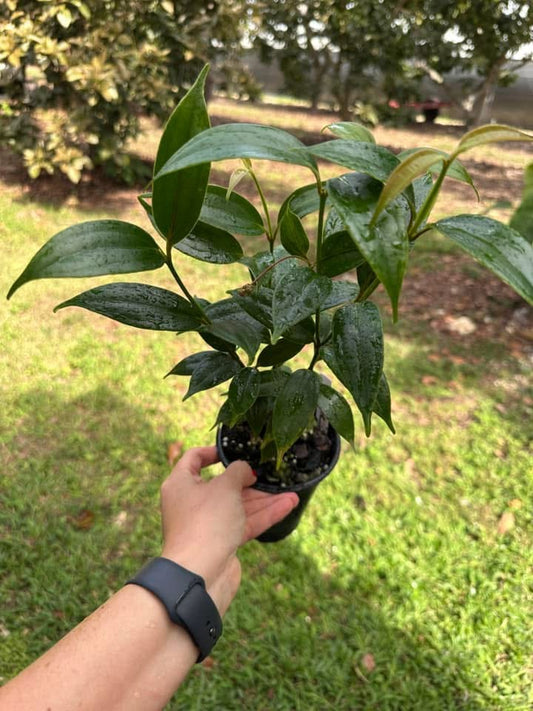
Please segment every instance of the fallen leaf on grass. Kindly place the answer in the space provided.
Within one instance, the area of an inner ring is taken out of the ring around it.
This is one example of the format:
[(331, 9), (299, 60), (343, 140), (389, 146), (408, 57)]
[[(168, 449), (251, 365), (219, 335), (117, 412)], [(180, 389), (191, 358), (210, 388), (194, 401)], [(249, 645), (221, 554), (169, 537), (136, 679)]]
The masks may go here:
[(510, 531), (514, 527), (515, 523), (515, 516), (511, 511), (507, 511), (502, 514), (499, 521), (497, 531), (499, 535), (504, 535)]
[(181, 456), (183, 451), (183, 444), (180, 440), (172, 443), (168, 446), (167, 455), (168, 462), (170, 466), (173, 466), (176, 462)]
[(375, 669), (376, 665), (374, 656), (370, 653), (365, 653), (362, 658), (361, 663), (363, 667), (367, 672), (371, 673)]
[(81, 530), (88, 530), (93, 527), (95, 515), (93, 511), (86, 509), (82, 509), (78, 514), (69, 517), (69, 521), (74, 528)]

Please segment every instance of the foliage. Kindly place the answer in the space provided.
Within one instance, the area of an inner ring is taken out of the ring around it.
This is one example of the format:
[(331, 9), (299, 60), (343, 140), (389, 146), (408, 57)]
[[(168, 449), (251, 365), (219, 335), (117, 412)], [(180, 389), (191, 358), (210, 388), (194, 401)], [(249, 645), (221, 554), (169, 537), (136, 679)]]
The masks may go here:
[[(513, 127), (490, 125), (465, 134), (451, 153), (425, 148), (398, 155), (376, 145), (370, 131), (350, 122), (329, 125), (334, 140), (307, 147), (286, 131), (258, 124), (226, 124), (210, 128), (203, 93), (207, 72), (205, 68), (168, 120), (158, 148), (151, 191), (139, 197), (163, 245), (162, 249), (146, 230), (119, 220), (98, 220), (74, 225), (53, 236), (37, 253), (10, 289), (9, 298), (23, 283), (42, 278), (112, 274), (168, 267), (183, 295), (145, 284), (113, 283), (87, 290), (56, 307), (78, 306), (136, 327), (160, 331), (197, 332), (210, 348), (190, 354), (173, 367), (169, 374), (190, 377), (186, 398), (230, 380), (217, 421), (232, 425), (247, 419), (256, 435), (262, 437), (264, 457), (274, 443), (278, 461), (310, 423), (318, 404), (342, 437), (353, 443), (354, 431), (352, 411), (339, 390), (324, 386), (314, 367), (326, 365), (350, 394), (362, 416), (365, 432), (370, 435), (373, 414), (384, 420), (392, 431), (391, 398), (384, 367), (384, 342), (379, 309), (369, 298), (381, 283), (390, 298), (394, 320), (398, 317), (401, 288), (412, 250), (423, 236), (433, 230), (455, 242), (533, 304), (533, 248), (518, 232), (490, 218), (465, 214), (429, 223), (430, 214), (446, 176), (473, 184), (457, 157), (489, 142), (533, 140)], [(178, 253), (219, 265), (241, 262), (249, 268), (248, 283), (226, 284), (228, 297), (213, 303), (190, 293), (174, 261)], [(309, 171), (311, 183), (293, 187), (279, 211), (275, 223), (251, 160), (268, 160), (302, 166)], [(211, 162), (240, 158), (243, 166), (233, 174), (228, 190), (208, 184)], [(255, 185), (263, 207), (263, 215), (235, 189), (243, 177)], [(321, 177), (316, 158), (328, 160), (351, 171), (323, 182)], [(265, 234), (265, 251), (245, 255), (246, 237)], [(287, 363), (295, 356), (309, 358), (308, 367), (291, 370)], [(314, 240), (303, 222), (311, 214), (318, 218)]]
[(519, 232), (531, 243), (533, 243), (533, 163), (530, 163), (525, 170), (524, 189), (521, 202), (512, 217), (510, 222), (510, 226)]
[(204, 63), (218, 57), (225, 62), (231, 77), (236, 73), (236, 57), (240, 49), (242, 3), (232, 0), (204, 5), (187, 1), (157, 1), (124, 3), (120, 0), (75, 0), (63, 3), (52, 0), (8, 0), (0, 7), (0, 61), (17, 70), (16, 80), (7, 83), (7, 104), (0, 117), (0, 137), (22, 154), (30, 177), (61, 170), (72, 182), (78, 182), (84, 169), (101, 164), (109, 172), (131, 182), (147, 173), (141, 162), (135, 163), (125, 151), (127, 141), (139, 133), (140, 114), (167, 116), (182, 88), (190, 82)]

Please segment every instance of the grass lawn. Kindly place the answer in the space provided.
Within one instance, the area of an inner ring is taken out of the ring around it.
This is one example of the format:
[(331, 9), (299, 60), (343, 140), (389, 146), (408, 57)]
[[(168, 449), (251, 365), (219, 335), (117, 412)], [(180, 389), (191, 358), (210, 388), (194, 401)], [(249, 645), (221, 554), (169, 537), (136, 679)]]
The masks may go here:
[[(333, 474), (319, 487), (298, 530), (285, 541), (274, 545), (250, 544), (241, 554), (245, 576), (212, 659), (195, 669), (168, 708), (177, 711), (283, 711), (502, 710), (525, 711), (533, 705), (532, 473), (531, 311), (475, 263), (441, 241), (432, 238), (415, 251), (397, 327), (392, 325), (385, 305), (386, 369), (392, 392), (396, 437), (377, 421), (370, 440), (360, 431), (355, 452), (346, 450)], [(162, 376), (195, 345), (194, 337), (136, 331), (74, 308), (52, 313), (53, 305), (105, 279), (30, 283), (1, 307), (0, 399), (0, 681), (7, 681), (110, 595), (159, 548), (158, 489), (168, 470), (167, 449), (175, 441), (187, 447), (211, 442), (217, 403), (211, 392), (181, 403), (187, 382)], [(33, 253), (54, 231), (78, 221), (112, 215), (145, 224), (133, 192), (103, 184), (72, 189), (57, 181), (22, 184), (18, 167), (6, 160), (0, 169), (0, 235), (2, 246), (0, 293), (5, 294)], [(520, 146), (504, 146), (476, 153), (469, 164), (486, 202), (474, 209), (482, 211), (499, 198), (519, 202), (522, 169), (531, 158)], [(232, 102), (217, 101), (212, 109), (220, 119), (261, 120), (315, 132), (334, 117), (260, 110), (253, 116)], [(448, 148), (456, 138), (450, 128), (378, 129), (378, 139), (398, 150), (416, 141)], [(182, 274), (185, 282), (208, 298), (222, 298), (217, 268), (183, 259)], [(267, 187), (281, 203), (289, 170), (266, 165), (260, 169)], [(451, 184), (438, 207), (439, 215), (465, 207), (471, 199), (464, 187)], [(153, 272), (132, 279), (173, 288), (165, 272)], [(477, 329), (461, 337), (452, 326), (465, 314)], [(150, 134), (136, 147), (150, 155), (158, 136)], [(247, 281), (244, 267), (234, 266), (235, 277)], [(228, 180), (221, 168), (216, 179)]]

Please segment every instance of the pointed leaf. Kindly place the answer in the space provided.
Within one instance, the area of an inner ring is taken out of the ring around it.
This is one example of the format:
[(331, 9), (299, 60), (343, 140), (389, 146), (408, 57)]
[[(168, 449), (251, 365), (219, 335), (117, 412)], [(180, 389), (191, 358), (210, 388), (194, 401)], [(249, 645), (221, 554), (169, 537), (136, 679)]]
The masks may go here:
[(320, 387), (318, 406), (322, 411), (330, 423), (338, 433), (342, 437), (353, 446), (354, 444), (354, 424), (352, 411), (349, 404), (343, 396), (331, 387), (322, 383)]
[(324, 127), (323, 131), (327, 129), (338, 138), (347, 139), (354, 141), (361, 141), (375, 144), (375, 139), (372, 133), (364, 125), (354, 122), (335, 122)]
[(533, 247), (522, 235), (506, 225), (487, 217), (472, 215), (460, 215), (439, 221), (434, 225), (435, 229), (458, 244), (473, 257), (509, 285), (529, 303), (533, 306)]
[(320, 197), (317, 188), (317, 184), (313, 183), (299, 188), (286, 198), (279, 211), (278, 216), (278, 223), (281, 223), (286, 211), (290, 207), (291, 211), (301, 219), (306, 216), (319, 210), (320, 205)]
[(305, 344), (295, 342), (282, 338), (274, 345), (269, 345), (264, 348), (258, 356), (257, 365), (262, 367), (275, 366), (281, 365), (289, 360), (302, 350)]
[(215, 185), (209, 185), (207, 191), (200, 215), (200, 220), (213, 226), (227, 231), (233, 234), (239, 234), (249, 236), (261, 236), (265, 230), (261, 215), (251, 203), (239, 194), (233, 193), (227, 198), (225, 189)]
[(283, 454), (296, 440), (305, 429), (317, 406), (320, 386), (320, 377), (311, 370), (301, 369), (292, 373), (275, 401), (272, 422), (272, 430), (278, 453), (278, 465), (280, 464)]
[(390, 298), (393, 310), (393, 318), (397, 319), (398, 302), (409, 254), (409, 241), (407, 233), (408, 214), (403, 204), (398, 202), (393, 203), (381, 215), (372, 227), (370, 220), (381, 185), (367, 176), (348, 174), (328, 182), (330, 198), (337, 211), (343, 220), (358, 249), (370, 265), (385, 287)]
[(275, 368), (260, 372), (260, 383), (259, 396), (265, 398), (270, 398), (275, 397), (280, 393), (291, 374), (291, 373), (288, 369), (278, 368)]
[(53, 236), (34, 256), (23, 272), (12, 286), (8, 294), (8, 299), (23, 284), (36, 279), (47, 278), (81, 277), (117, 274), (157, 269), (165, 263), (163, 254), (153, 239), (145, 230), (126, 222), (115, 220), (96, 220), (82, 223), (69, 227)]
[(170, 157), (154, 178), (157, 182), (163, 176), (197, 165), (229, 159), (247, 158), (252, 159), (263, 159), (307, 167), (318, 176), (316, 163), (303, 144), (296, 138), (283, 130), (268, 126), (244, 123), (232, 123), (216, 126), (204, 131), (193, 138)]
[(373, 407), (373, 411), (382, 419), (383, 419), (393, 434), (396, 433), (392, 420), (391, 411), (391, 398), (390, 389), (385, 375), (383, 372), (380, 380), (378, 392)]
[(530, 244), (533, 243), (533, 162), (526, 167), (524, 182), (524, 189), (521, 203), (516, 210), (513, 215), (510, 222), (510, 227), (519, 232)]
[(361, 303), (351, 304), (340, 308), (334, 315), (332, 334), (332, 348), (333, 358), (329, 358), (329, 352), (325, 350), (325, 360), (334, 373), (350, 392), (362, 414), (367, 436), (371, 433), (371, 416), (378, 392), (383, 368), (384, 351), (382, 326), (378, 308), (371, 302), (366, 301)]
[(328, 277), (317, 275), (311, 268), (303, 267), (289, 272), (279, 283), (274, 291), (272, 311), (274, 329), (272, 336), (273, 343), (290, 327), (317, 311), (322, 303), (328, 296), (332, 289), (332, 282)]
[(251, 363), (262, 341), (267, 342), (269, 337), (268, 331), (257, 321), (240, 308), (234, 299), (226, 299), (208, 306), (205, 310), (212, 323), (208, 326), (204, 327), (203, 331), (233, 343), (243, 349), (246, 353)]
[(86, 291), (56, 306), (55, 311), (70, 306), (78, 306), (128, 325), (144, 329), (179, 332), (197, 330), (202, 324), (197, 313), (188, 301), (173, 292), (153, 286), (135, 283), (112, 283)]
[(357, 142), (343, 139), (335, 139), (308, 147), (309, 152), (316, 157), (327, 160), (355, 171), (366, 174), (382, 182), (386, 181), (389, 176), (399, 164), (398, 158), (392, 153), (381, 146), (377, 146), (372, 143)]
[(342, 231), (328, 236), (323, 243), (321, 257), (320, 261), (317, 265), (317, 271), (327, 276), (332, 277), (342, 274), (358, 266), (364, 262), (365, 258), (356, 246), (353, 240), (348, 232)]
[(443, 160), (449, 156), (442, 151), (431, 148), (422, 148), (409, 156), (396, 167), (387, 180), (380, 195), (379, 200), (376, 206), (372, 220), (375, 223), (379, 215), (391, 201), (399, 195), (419, 176), (426, 172), (436, 163)]
[(329, 295), (321, 305), (321, 310), (327, 310), (355, 300), (359, 293), (359, 286), (353, 282), (343, 281), (333, 281), (331, 291)]
[(297, 216), (290, 208), (286, 210), (280, 225), (280, 234), (281, 242), (285, 249), (291, 254), (305, 257), (309, 249), (309, 240), (301, 222)]
[(178, 242), (175, 246), (175, 248), (187, 255), (208, 263), (221, 264), (229, 264), (240, 260), (243, 255), (242, 249), (238, 241), (228, 232), (203, 222), (198, 221), (189, 235)]
[[(210, 167), (208, 163), (190, 168), (185, 172), (166, 176), (153, 182), (152, 209), (154, 220), (160, 232), (172, 245), (187, 236), (199, 218), (206, 191)], [(194, 136), (208, 129), (210, 124), (204, 97), (204, 87), (208, 69), (207, 65), (199, 75), (195, 83), (179, 103), (167, 122), (161, 138), (154, 166), (154, 177), (162, 167), (174, 153)]]
[(232, 411), (232, 423), (236, 423), (242, 417), (255, 401), (259, 394), (260, 378), (259, 371), (254, 368), (244, 368), (237, 373), (232, 380), (229, 387), (228, 397), (228, 401)]
[(513, 127), (499, 124), (491, 124), (478, 127), (470, 131), (463, 136), (452, 153), (453, 157), (458, 155), (473, 148), (495, 142), (508, 141), (533, 141), (533, 136), (525, 133)]
[[(446, 173), (446, 177), (468, 184), (474, 191), (479, 200), (479, 194), (470, 174), (460, 161), (456, 159), (449, 166)], [(398, 158), (402, 161), (419, 150), (419, 149), (414, 148), (412, 149), (407, 149), (398, 154)], [(438, 166), (435, 164), (429, 168), (430, 173), (437, 175), (441, 172)], [(446, 153), (442, 152), (444, 157), (449, 157)]]
[(242, 367), (236, 360), (229, 355), (224, 353), (209, 351), (204, 351), (189, 356), (178, 363), (167, 375), (180, 375), (191, 376), (188, 390), (183, 399), (187, 399), (196, 393), (213, 387), (233, 377)]
[(237, 290), (233, 290), (230, 292), (238, 304), (243, 310), (270, 330), (273, 328), (272, 323), (272, 306), (273, 292), (270, 288), (259, 286), (255, 286), (250, 289), (245, 288)]

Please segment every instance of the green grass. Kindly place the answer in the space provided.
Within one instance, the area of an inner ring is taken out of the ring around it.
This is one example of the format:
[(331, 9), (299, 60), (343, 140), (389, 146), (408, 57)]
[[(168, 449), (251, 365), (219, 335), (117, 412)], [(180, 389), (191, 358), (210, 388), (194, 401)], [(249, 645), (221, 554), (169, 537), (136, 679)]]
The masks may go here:
[[(242, 553), (244, 579), (210, 666), (197, 667), (168, 708), (176, 711), (254, 709), (258, 711), (359, 710), (527, 710), (533, 702), (531, 671), (532, 554), (531, 395), (526, 394), (527, 367), (504, 350), (476, 344), (477, 364), (464, 357), (467, 348), (416, 325), (407, 314), (405, 322), (387, 328), (387, 372), (392, 390), (397, 434), (394, 438), (379, 421), (368, 441), (360, 428), (355, 452), (345, 451), (336, 470), (317, 491), (297, 532), (277, 545), (250, 544)], [(210, 442), (217, 403), (212, 393), (181, 402), (186, 382), (162, 377), (194, 345), (193, 337), (135, 331), (75, 309), (52, 314), (53, 305), (100, 280), (30, 283), (1, 307), (0, 398), (0, 600), (0, 677), (8, 680), (111, 594), (150, 556), (159, 552), (158, 489), (167, 471), (167, 445), (178, 439), (187, 447)], [(103, 216), (86, 205), (71, 209), (23, 198), (12, 186), (0, 195), (0, 234), (3, 251), (0, 291), (3, 295), (33, 253), (55, 230), (82, 219)], [(212, 299), (223, 295), (216, 268), (191, 262), (184, 266), (184, 280)], [(415, 267), (422, 273), (449, 250), (437, 239), (422, 247)], [(132, 197), (113, 209), (114, 214), (135, 220), (142, 219)], [(498, 522), (505, 511), (513, 512), (516, 525), (505, 534), (498, 533)], [(171, 286), (165, 273), (142, 274), (139, 280)], [(428, 357), (445, 346), (449, 357)]]

